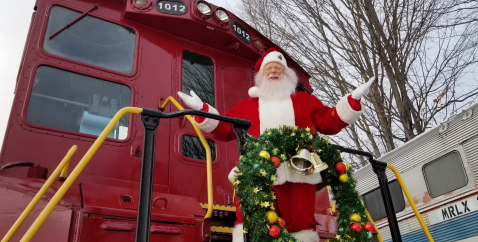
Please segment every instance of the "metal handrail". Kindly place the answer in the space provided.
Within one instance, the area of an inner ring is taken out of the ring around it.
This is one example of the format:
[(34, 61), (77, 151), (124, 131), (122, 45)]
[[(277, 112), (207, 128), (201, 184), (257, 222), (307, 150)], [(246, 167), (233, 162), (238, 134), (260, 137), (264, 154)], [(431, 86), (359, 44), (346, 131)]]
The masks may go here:
[(46, 219), (65, 194), (82, 171), (107, 137), (124, 114), (129, 113), (133, 113), (140, 114), (143, 110), (142, 108), (130, 107), (126, 107), (119, 110), (106, 127), (93, 144), (77, 165), (56, 193), (25, 234), (20, 241), (22, 242), (26, 242), (30, 241), (35, 234), (42, 225)]
[[(24, 235), (20, 241), (25, 242), (30, 241), (59, 202), (105, 140), (122, 117), (127, 113), (132, 113), (141, 114), (141, 118), (145, 131), (142, 167), (141, 170), (140, 193), (138, 209), (136, 241), (149, 241), (149, 228), (151, 212), (151, 204), (152, 186), (154, 171), (154, 156), (156, 131), (161, 118), (173, 118), (181, 116), (187, 116), (190, 121), (193, 121), (191, 115), (197, 115), (231, 123), (238, 138), (239, 142), (243, 139), (250, 125), (250, 121), (236, 118), (232, 118), (196, 110), (182, 110), (172, 113), (166, 114), (156, 110), (146, 109), (134, 107), (124, 107), (118, 111), (95, 141), (52, 198)], [(206, 142), (203, 142), (208, 153), (208, 198), (209, 202), (208, 209), (212, 203), (212, 173), (210, 149)], [(68, 170), (67, 162), (62, 161), (55, 171), (56, 176), (61, 172), (60, 179), (65, 178)], [(177, 105), (179, 109), (183, 108), (172, 98), (168, 99)], [(209, 209), (206, 218), (210, 217), (213, 209)], [(201, 141), (205, 141), (204, 137), (200, 131), (198, 135), (202, 137)], [(198, 131), (197, 126), (193, 123), (194, 128)], [(42, 196), (38, 195), (39, 199)]]
[(433, 242), (433, 239), (430, 234), (425, 224), (402, 179), (397, 169), (391, 165), (381, 161), (373, 159), (372, 154), (368, 152), (347, 148), (337, 145), (332, 145), (337, 149), (343, 152), (359, 155), (365, 156), (369, 158), (369, 161), (372, 166), (374, 173), (376, 173), (379, 181), (380, 190), (381, 190), (386, 212), (392, 239), (395, 242), (402, 242), (401, 238), (398, 223), (394, 209), (388, 184), (388, 180), (387, 176), (385, 172), (386, 168), (391, 169), (395, 174), (399, 183), (407, 198), (427, 238), (431, 242)]
[[(380, 232), (377, 227), (375, 223), (368, 212), (365, 206), (364, 204), (364, 206), (365, 212), (367, 216), (369, 222), (371, 222), (374, 226), (375, 229), (377, 233), (377, 239), (380, 241), (378, 242), (383, 242), (383, 240), (381, 236)], [(332, 204), (332, 206), (331, 210), (334, 214), (336, 211), (336, 200), (334, 200)]]
[[(199, 138), (206, 151), (207, 173), (207, 183), (208, 201), (207, 212), (204, 218), (206, 219), (212, 217), (213, 207), (213, 193), (212, 170), (212, 164), (211, 151), (209, 146), (202, 132), (196, 124), (192, 116), (190, 115), (184, 115), (190, 122), (198, 135)], [(165, 109), (167, 105), (171, 102), (175, 105), (178, 110), (184, 110), (184, 108), (170, 95), (161, 106), (161, 109)]]
[(52, 184), (58, 175), (63, 172), (65, 167), (67, 168), (71, 158), (76, 151), (78, 146), (73, 145), (69, 150), (63, 159), (55, 169), (53, 172), (25, 209), (1, 241), (2, 242), (8, 242), (14, 235), (25, 220), (29, 215)]
[(370, 223), (371, 222), (373, 224), (375, 229), (377, 233), (377, 239), (380, 241), (378, 242), (383, 242), (383, 240), (379, 231), (374, 221), (373, 220), (365, 207), (364, 205), (365, 211), (365, 212)]
[(434, 241), (429, 231), (414, 202), (405, 184), (402, 179), (400, 174), (397, 169), (393, 166), (389, 164), (387, 164), (387, 168), (388, 168), (393, 171), (401, 187), (407, 198), (407, 199), (411, 206), (426, 236), (429, 242), (433, 242)]

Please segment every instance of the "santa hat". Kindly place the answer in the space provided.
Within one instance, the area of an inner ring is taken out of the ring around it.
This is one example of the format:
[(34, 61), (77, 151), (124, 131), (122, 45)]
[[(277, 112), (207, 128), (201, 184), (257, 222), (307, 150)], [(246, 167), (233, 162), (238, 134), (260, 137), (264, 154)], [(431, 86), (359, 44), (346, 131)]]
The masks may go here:
[[(271, 62), (277, 62), (281, 64), (286, 68), (288, 67), (285, 58), (282, 53), (278, 52), (274, 47), (268, 49), (260, 59), (256, 62), (254, 70), (255, 76), (263, 70), (264, 66)], [(250, 88), (248, 92), (250, 97), (257, 97), (258, 87), (254, 86)], [(254, 81), (255, 85), (257, 84), (255, 78)]]

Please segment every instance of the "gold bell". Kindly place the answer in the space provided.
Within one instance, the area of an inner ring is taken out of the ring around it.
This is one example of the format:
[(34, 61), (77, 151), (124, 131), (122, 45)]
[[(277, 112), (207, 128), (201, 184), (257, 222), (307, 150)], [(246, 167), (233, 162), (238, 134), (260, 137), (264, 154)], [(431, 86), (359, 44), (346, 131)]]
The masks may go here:
[(310, 153), (307, 149), (300, 149), (297, 155), (293, 156), (288, 163), (289, 169), (295, 173), (299, 174), (304, 176), (317, 173), (328, 168), (328, 165), (322, 162), (319, 156), (314, 152)]

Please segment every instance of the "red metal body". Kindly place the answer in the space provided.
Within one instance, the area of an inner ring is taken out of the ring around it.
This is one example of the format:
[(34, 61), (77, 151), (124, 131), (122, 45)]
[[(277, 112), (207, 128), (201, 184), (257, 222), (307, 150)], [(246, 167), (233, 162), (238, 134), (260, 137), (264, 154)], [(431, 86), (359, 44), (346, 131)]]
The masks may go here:
[[(70, 171), (90, 147), (97, 136), (34, 124), (28, 121), (26, 116), (34, 82), (35, 74), (39, 66), (47, 66), (128, 86), (131, 90), (131, 106), (155, 109), (169, 96), (177, 97), (176, 93), (182, 89), (182, 52), (186, 50), (211, 58), (214, 63), (214, 84), (215, 106), (221, 113), (231, 109), (236, 103), (245, 98), (252, 83), (251, 71), (256, 61), (267, 47), (278, 47), (231, 13), (229, 23), (222, 25), (212, 17), (204, 19), (195, 11), (198, 0), (182, 0), (189, 7), (185, 15), (164, 14), (155, 9), (153, 0), (143, 9), (130, 0), (37, 0), (17, 80), (14, 99), (0, 157), (0, 213), (0, 236), (4, 235), (72, 145), (78, 145), (78, 150), (70, 162)], [(130, 115), (128, 134), (125, 140), (108, 139), (97, 152), (32, 241), (134, 241), (135, 222), (139, 187), (143, 138), (142, 124), (138, 115)], [(205, 161), (185, 157), (181, 149), (182, 135), (196, 136), (192, 126), (183, 119), (161, 119), (157, 133), (151, 233), (151, 241), (196, 241), (230, 239), (227, 234), (211, 236), (208, 221), (204, 224), (204, 211), (198, 203), (207, 203), (206, 168)], [(43, 47), (48, 20), (53, 6), (60, 6), (82, 13), (91, 9), (97, 2), (99, 6), (87, 15), (132, 29), (136, 34), (133, 72), (126, 74), (48, 53)], [(237, 142), (215, 141), (217, 159), (213, 162), (214, 204), (231, 205), (233, 192), (227, 175), (237, 162)], [(252, 42), (246, 43), (235, 35), (230, 25), (233, 20), (248, 28)], [(46, 198), (33, 212), (11, 241), (18, 241), (44, 206)], [(286, 54), (289, 65), (296, 70), (302, 85), (309, 91), (308, 74)], [(317, 195), (317, 212), (329, 206), (326, 189)], [(57, 181), (45, 196), (50, 198), (62, 183)], [(254, 40), (260, 40), (263, 44), (262, 50), (255, 46)], [(165, 112), (176, 111), (175, 106), (168, 106)], [(213, 140), (212, 136), (205, 134), (206, 138)], [(217, 8), (210, 4), (213, 11)]]

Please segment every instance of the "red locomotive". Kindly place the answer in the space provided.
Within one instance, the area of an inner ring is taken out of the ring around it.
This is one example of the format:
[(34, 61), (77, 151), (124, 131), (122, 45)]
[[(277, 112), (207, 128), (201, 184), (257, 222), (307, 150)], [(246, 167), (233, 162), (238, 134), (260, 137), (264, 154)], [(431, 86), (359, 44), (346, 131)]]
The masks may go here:
[[(178, 91), (196, 90), (202, 98), (222, 113), (247, 96), (247, 91), (253, 84), (254, 64), (267, 48), (276, 46), (269, 40), (227, 10), (199, 0), (37, 0), (16, 84), (14, 99), (0, 157), (0, 236), (5, 235), (72, 146), (76, 145), (78, 149), (71, 159), (70, 167), (75, 167), (119, 109), (130, 106), (158, 110), (169, 96), (175, 96)], [(238, 143), (216, 141), (209, 134), (205, 134), (212, 153), (212, 166), (214, 209), (212, 219), (205, 219), (207, 204), (206, 153), (193, 127), (183, 116), (160, 120), (153, 148), (154, 169), (150, 232), (150, 241), (231, 241), (230, 232), (234, 222), (233, 191), (226, 174), (236, 165), (238, 154)], [(140, 116), (133, 114), (123, 116), (108, 135), (105, 141), (33, 238), (34, 241), (134, 241), (135, 235), (145, 134)], [(48, 201), (63, 183), (63, 179), (54, 182), (38, 205), (10, 240), (19, 241)], [(310, 76), (287, 55), (288, 65), (296, 70), (300, 83), (297, 91), (312, 91), (308, 81)], [(322, 189), (316, 196), (316, 212), (321, 213), (329, 207), (328, 190)], [(177, 111), (176, 106), (166, 106), (165, 113)], [(323, 239), (334, 235), (318, 231)]]

